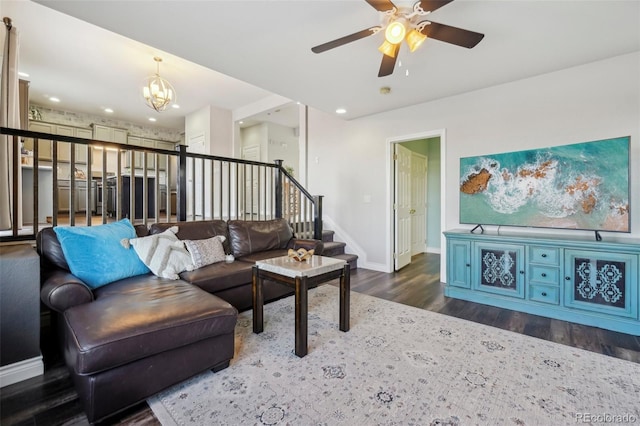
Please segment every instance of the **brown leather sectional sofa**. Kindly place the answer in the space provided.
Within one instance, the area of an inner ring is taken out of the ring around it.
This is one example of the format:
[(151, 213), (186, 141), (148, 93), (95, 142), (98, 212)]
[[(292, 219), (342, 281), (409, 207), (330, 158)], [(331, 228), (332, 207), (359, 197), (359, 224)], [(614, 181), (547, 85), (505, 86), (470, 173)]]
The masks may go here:
[[(37, 248), (41, 258), (41, 300), (56, 316), (65, 360), (90, 423), (98, 422), (145, 399), (161, 390), (208, 369), (218, 371), (227, 367), (234, 354), (234, 330), (238, 312), (252, 307), (251, 285), (253, 264), (258, 260), (285, 255), (289, 248), (314, 249), (316, 254), (322, 254), (322, 241), (296, 239), (288, 223), (282, 219), (266, 221), (220, 220), (152, 224), (149, 228), (136, 225), (136, 232), (139, 237), (163, 232), (171, 226), (178, 226), (177, 238), (196, 240), (221, 235), (226, 236), (225, 251), (236, 256), (233, 263), (219, 262), (191, 271), (180, 273), (180, 280), (169, 280), (149, 274), (126, 278), (92, 290), (70, 272), (60, 244), (52, 228), (43, 229), (37, 236)], [(273, 282), (264, 282), (265, 303), (293, 293), (293, 289)]]

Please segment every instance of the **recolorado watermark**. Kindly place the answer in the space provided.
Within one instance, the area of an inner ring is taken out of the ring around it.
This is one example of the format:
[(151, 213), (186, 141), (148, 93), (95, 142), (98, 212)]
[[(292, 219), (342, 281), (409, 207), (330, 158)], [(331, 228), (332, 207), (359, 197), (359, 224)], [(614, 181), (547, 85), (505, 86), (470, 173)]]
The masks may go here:
[(632, 424), (636, 423), (640, 420), (637, 415), (628, 413), (624, 414), (596, 413), (591, 413), (586, 412), (582, 413), (576, 413), (575, 417), (577, 423), (593, 423), (626, 424)]

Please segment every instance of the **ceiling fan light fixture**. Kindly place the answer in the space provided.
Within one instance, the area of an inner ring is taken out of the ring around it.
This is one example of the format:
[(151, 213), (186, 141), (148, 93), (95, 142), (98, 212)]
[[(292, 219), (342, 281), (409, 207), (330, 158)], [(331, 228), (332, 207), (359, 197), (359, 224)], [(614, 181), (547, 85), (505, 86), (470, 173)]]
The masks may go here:
[(158, 57), (153, 57), (157, 64), (157, 73), (146, 78), (144, 82), (143, 91), (143, 96), (147, 105), (151, 108), (158, 112), (164, 111), (170, 104), (176, 100), (176, 95), (175, 90), (170, 83), (159, 75), (159, 63), (163, 60)]
[(412, 29), (406, 36), (406, 41), (409, 48), (411, 52), (414, 52), (417, 48), (421, 46), (427, 38), (427, 36), (416, 29)]
[(406, 27), (404, 21), (406, 20), (399, 18), (389, 23), (385, 31), (385, 40), (392, 44), (397, 44), (401, 43), (404, 39), (406, 34)]
[(385, 39), (383, 43), (379, 46), (378, 50), (385, 55), (394, 58), (396, 57), (399, 49), (400, 44), (393, 44), (388, 41)]

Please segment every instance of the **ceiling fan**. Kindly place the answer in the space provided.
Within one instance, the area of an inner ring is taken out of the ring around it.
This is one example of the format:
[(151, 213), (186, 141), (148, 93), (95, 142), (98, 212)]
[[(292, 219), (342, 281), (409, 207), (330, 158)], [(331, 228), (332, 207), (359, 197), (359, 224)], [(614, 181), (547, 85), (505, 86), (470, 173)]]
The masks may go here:
[(383, 55), (378, 77), (388, 76), (393, 73), (397, 59), (399, 49), (404, 39), (411, 52), (415, 51), (428, 37), (445, 42), (468, 48), (472, 48), (480, 42), (485, 35), (479, 33), (427, 20), (420, 20), (425, 16), (454, 0), (425, 0), (416, 2), (412, 9), (402, 9), (397, 7), (389, 0), (364, 0), (380, 13), (381, 25), (368, 28), (346, 36), (316, 46), (311, 49), (314, 53), (320, 53), (375, 34), (384, 30), (385, 40), (379, 48)]

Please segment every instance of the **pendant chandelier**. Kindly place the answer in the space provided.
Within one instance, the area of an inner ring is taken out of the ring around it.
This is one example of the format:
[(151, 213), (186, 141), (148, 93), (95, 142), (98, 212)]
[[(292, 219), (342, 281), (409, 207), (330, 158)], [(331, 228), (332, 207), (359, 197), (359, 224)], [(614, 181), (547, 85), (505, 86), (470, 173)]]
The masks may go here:
[(143, 96), (148, 106), (159, 112), (164, 111), (171, 103), (176, 101), (176, 95), (175, 90), (170, 83), (159, 75), (159, 66), (163, 59), (159, 57), (153, 57), (157, 65), (157, 70), (155, 74), (144, 79)]

